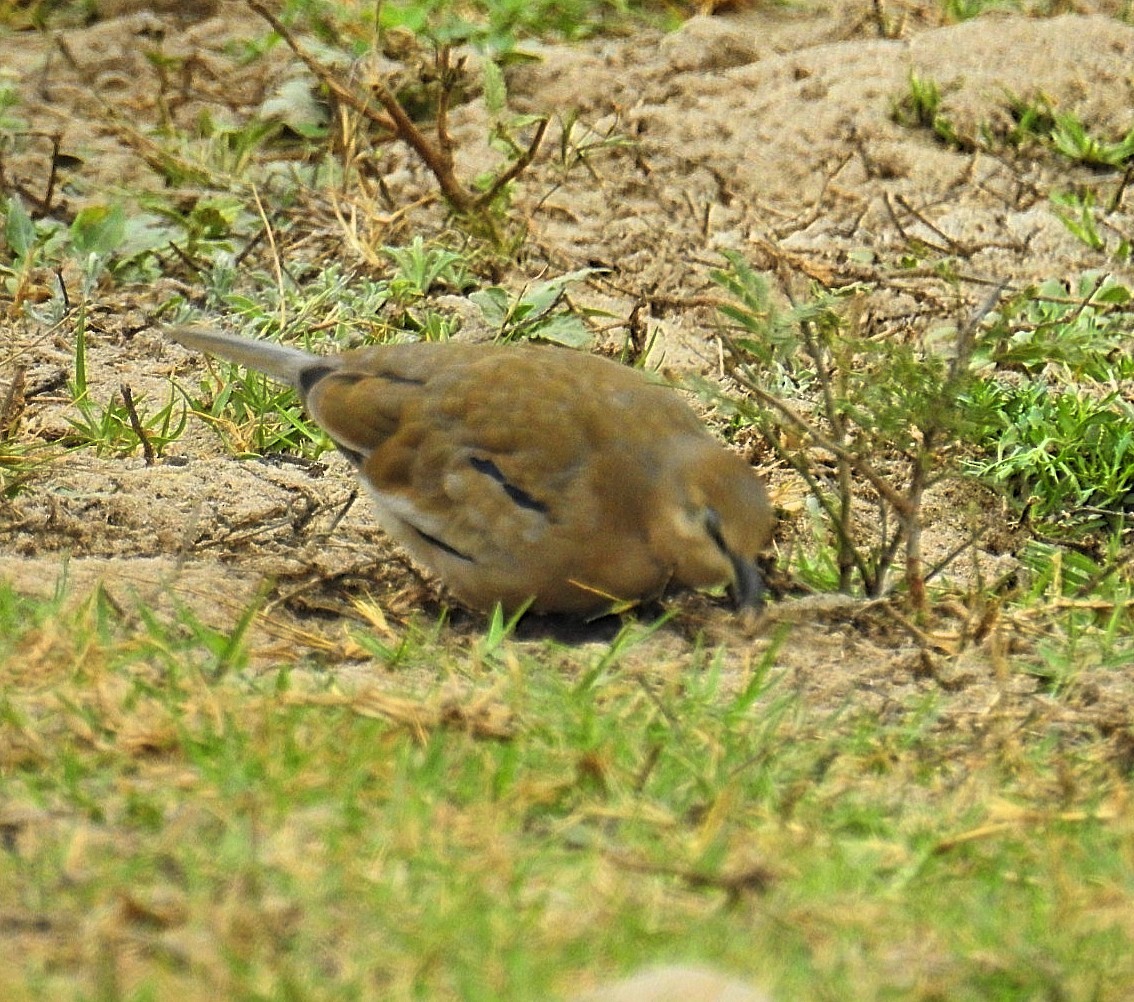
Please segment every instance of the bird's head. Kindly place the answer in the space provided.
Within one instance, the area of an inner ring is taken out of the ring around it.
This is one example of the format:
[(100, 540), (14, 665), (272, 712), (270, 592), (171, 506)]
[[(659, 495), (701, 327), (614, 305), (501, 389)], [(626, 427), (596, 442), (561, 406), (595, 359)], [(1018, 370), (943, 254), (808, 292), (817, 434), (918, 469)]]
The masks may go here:
[(671, 563), (676, 581), (693, 588), (728, 583), (738, 607), (759, 606), (764, 586), (755, 560), (771, 539), (776, 519), (762, 482), (753, 469), (738, 456), (708, 439), (697, 439), (679, 452), (662, 483), (657, 505), (653, 544), (657, 553), (664, 554)]

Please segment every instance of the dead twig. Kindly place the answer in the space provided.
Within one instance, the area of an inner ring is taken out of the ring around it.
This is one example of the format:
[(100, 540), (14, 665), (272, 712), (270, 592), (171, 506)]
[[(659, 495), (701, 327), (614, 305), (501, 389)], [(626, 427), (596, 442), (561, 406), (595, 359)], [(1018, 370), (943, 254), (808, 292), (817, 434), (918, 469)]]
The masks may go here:
[(776, 876), (768, 867), (756, 864), (728, 873), (713, 874), (678, 865), (659, 863), (634, 857), (627, 853), (607, 848), (602, 852), (612, 863), (622, 869), (642, 874), (674, 877), (695, 889), (715, 889), (725, 891), (730, 904), (735, 903), (746, 893), (764, 894), (771, 888)]
[(1130, 163), (1127, 167), (1112, 198), (1108, 201), (1106, 211), (1108, 215), (1117, 211), (1121, 205), (1126, 191), (1134, 177), (1134, 163)]
[(371, 686), (350, 694), (323, 694), (309, 693), (286, 696), (285, 700), (292, 705), (309, 705), (345, 707), (362, 716), (386, 720), (410, 731), (418, 742), (425, 743), (430, 732), (442, 729), (460, 730), (473, 737), (502, 741), (512, 740), (516, 730), (510, 709), (493, 699), (484, 696), (461, 702), (455, 697), (447, 697), (433, 704), (391, 695)]
[[(967, 259), (974, 253), (974, 248), (969, 245), (961, 243), (950, 236), (925, 217), (923, 213), (913, 207), (911, 203), (903, 196), (899, 194), (895, 197), (898, 205), (915, 219), (946, 243), (946, 247), (938, 249), (953, 253)], [(886, 199), (889, 208), (889, 195)], [(892, 219), (895, 217), (891, 209)]]
[(146, 466), (153, 466), (155, 459), (155, 452), (137, 412), (131, 389), (127, 384), (121, 384), (120, 390), (130, 425), (141, 445)]
[(475, 204), (478, 209), (483, 209), (489, 206), (505, 186), (521, 174), (531, 163), (539, 149), (549, 124), (549, 119), (545, 117), (538, 122), (535, 133), (527, 148), (521, 156), (515, 160), (509, 168), (495, 180), (488, 190), (477, 199)]
[(447, 162), (443, 150), (433, 145), (414, 124), (396, 97), (381, 79), (372, 81), (369, 87), (387, 115), (382, 115), (367, 102), (345, 86), (301, 45), (290, 30), (264, 5), (256, 0), (245, 0), (249, 8), (266, 20), (272, 28), (316, 77), (336, 98), (379, 127), (391, 131), (414, 150), (433, 174), (450, 206), (460, 214), (474, 211), (474, 198), (457, 180)]
[(20, 365), (15, 368), (12, 379), (0, 405), (0, 440), (7, 441), (13, 437), (16, 426), (26, 407), (26, 366)]
[(260, 0), (245, 0), (249, 8), (262, 17), (324, 86), (341, 102), (411, 147), (433, 175), (444, 197), (455, 213), (487, 221), (485, 213), (506, 185), (520, 175), (534, 160), (549, 125), (549, 118), (541, 119), (525, 151), (481, 193), (477, 194), (461, 183), (454, 172), (452, 139), (448, 131), (448, 110), (453, 77), (449, 48), (443, 45), (438, 49), (436, 67), (442, 87), (436, 120), (437, 142), (430, 141), (411, 119), (396, 96), (381, 79), (373, 79), (368, 86), (382, 109), (382, 113), (342, 83), (301, 45), (292, 32)]

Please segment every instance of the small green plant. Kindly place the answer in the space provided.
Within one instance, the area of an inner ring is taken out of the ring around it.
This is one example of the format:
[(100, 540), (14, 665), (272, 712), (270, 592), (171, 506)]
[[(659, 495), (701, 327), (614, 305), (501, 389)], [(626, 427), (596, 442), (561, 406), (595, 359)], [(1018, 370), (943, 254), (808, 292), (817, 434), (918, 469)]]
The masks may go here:
[[(871, 597), (887, 592), (892, 565), (902, 555), (906, 588), (916, 609), (925, 606), (925, 571), (921, 555), (922, 501), (926, 490), (952, 471), (950, 460), (957, 441), (973, 419), (961, 403), (969, 381), (973, 328), (959, 331), (951, 358), (907, 344), (866, 337), (844, 318), (838, 304), (847, 294), (816, 293), (809, 301), (785, 311), (774, 305), (766, 282), (735, 252), (725, 253), (728, 267), (711, 272), (711, 277), (738, 300), (720, 310), (730, 324), (725, 334), (732, 375), (756, 400), (716, 398), (723, 408), (754, 424), (776, 455), (802, 477), (835, 542), (837, 588), (846, 591), (856, 582)], [(855, 523), (867, 519), (863, 509), (874, 509), (875, 534), (867, 542), (856, 534)], [(830, 468), (812, 459), (816, 448), (829, 455)], [(866, 491), (855, 487), (855, 477), (867, 482)]]
[(1071, 234), (1094, 251), (1104, 251), (1107, 243), (1099, 231), (1099, 223), (1096, 212), (1096, 202), (1094, 194), (1088, 190), (1080, 193), (1057, 193), (1052, 195), (1051, 200), (1055, 214)]
[(443, 247), (427, 246), (420, 236), (415, 236), (409, 245), (402, 247), (384, 247), (383, 252), (394, 262), (398, 269), (389, 282), (390, 297), (397, 303), (407, 304), (427, 296), (438, 287), (445, 288), (455, 292), (463, 292), (473, 281), (466, 267), (464, 257), (460, 254)]
[(988, 319), (988, 333), (974, 349), (974, 364), (983, 369), (992, 368), (1008, 372), (1020, 371), (1031, 377), (1040, 376), (1049, 366), (1057, 365), (1074, 379), (1084, 378), (1098, 383), (1134, 377), (1134, 360), (1127, 349), (1133, 300), (1131, 290), (1107, 274), (1085, 273), (1071, 290), (1062, 282), (1051, 280), (1026, 290), (992, 313)]
[(929, 129), (942, 144), (959, 149), (970, 149), (974, 144), (960, 135), (953, 124), (941, 111), (942, 96), (938, 84), (931, 79), (922, 77), (912, 71), (909, 76), (907, 93), (893, 101), (891, 107), (891, 118), (900, 125), (910, 128)]
[(605, 132), (598, 132), (589, 125), (581, 121), (576, 110), (571, 110), (564, 115), (561, 125), (557, 164), (564, 179), (577, 167), (581, 165), (597, 180), (597, 175), (589, 162), (601, 154), (633, 146), (634, 142), (630, 137), (618, 131), (618, 122), (612, 121)]
[(139, 448), (149, 446), (154, 456), (160, 455), (167, 444), (180, 438), (187, 424), (187, 409), (172, 396), (166, 404), (153, 413), (141, 413), (144, 397), (135, 400), (116, 397), (106, 404), (98, 404), (87, 395), (76, 398), (75, 406), (79, 413), (77, 417), (67, 418), (73, 430), (62, 442), (66, 445), (76, 447), (92, 447), (100, 454), (129, 455)]
[(1021, 512), (1063, 534), (1080, 534), (1122, 518), (1134, 505), (1134, 404), (1114, 384), (1134, 376), (1134, 363), (1127, 349), (1134, 297), (1132, 291), (1106, 274), (1083, 274), (1072, 291), (1054, 280), (1016, 296), (991, 313), (974, 352), (974, 365), (979, 377), (967, 389), (966, 406), (985, 415), (981, 435), (970, 442), (976, 449), (963, 463), (970, 472), (1009, 492)]
[(1108, 513), (1117, 514), (1134, 509), (1134, 407), (1117, 391), (1099, 392), (1097, 387), (1058, 387), (1041, 380), (1019, 386), (991, 383), (982, 387), (980, 405), (998, 417), (999, 430), (990, 436), (995, 444), (995, 457), (985, 460), (970, 460), (968, 466), (976, 474), (994, 484), (1009, 489), (1021, 508), (1027, 505), (1036, 517), (1071, 529), (1105, 523)]
[[(1021, 146), (1028, 142), (1037, 140), (1046, 142), (1055, 126), (1055, 116), (1050, 100), (1041, 92), (1025, 99), (1008, 92), (1007, 97), (1007, 113), (1013, 124), (1004, 137), (1009, 144), (1015, 147)], [(995, 136), (991, 127), (986, 125), (982, 131), (989, 146), (994, 145)]]
[(128, 388), (123, 388), (121, 395), (104, 404), (94, 401), (89, 392), (86, 356), (87, 344), (85, 308), (79, 307), (75, 330), (74, 377), (70, 385), (73, 404), (78, 414), (67, 419), (73, 430), (62, 443), (72, 447), (93, 447), (99, 454), (108, 453), (127, 456), (140, 447), (149, 461), (159, 455), (167, 444), (179, 438), (187, 425), (187, 408), (178, 406), (173, 392), (165, 405), (152, 414), (145, 414), (141, 408), (145, 398), (134, 399)]
[(280, 452), (315, 458), (333, 446), (327, 435), (308, 419), (293, 388), (278, 384), (263, 375), (230, 363), (213, 360), (209, 364), (211, 374), (200, 382), (197, 393), (183, 392), (193, 414), (205, 422), (216, 432), (230, 452), (242, 456), (270, 454)]
[(37, 229), (21, 199), (12, 194), (7, 200), (5, 207), (4, 239), (11, 259), (9, 264), (0, 264), (0, 275), (3, 275), (5, 290), (11, 298), (14, 308), (20, 308), (30, 295), (35, 273), (41, 254), (41, 243)]
[(1094, 192), (1088, 189), (1072, 192), (1054, 193), (1051, 198), (1054, 213), (1070, 233), (1091, 249), (1104, 254), (1117, 263), (1128, 263), (1134, 255), (1134, 238), (1114, 225), (1109, 216), (1114, 206), (1101, 207)]
[[(1013, 146), (1020, 146), (1029, 141), (1034, 141), (1074, 162), (1107, 171), (1124, 167), (1134, 160), (1134, 128), (1119, 140), (1104, 139), (1091, 133), (1085, 123), (1074, 114), (1056, 112), (1051, 100), (1040, 91), (1025, 99), (1008, 93), (1008, 113), (1014, 124), (1004, 138)], [(988, 145), (993, 145), (995, 138), (992, 128), (986, 125), (982, 130)]]
[[(1124, 546), (1122, 532), (1107, 537), (1107, 549), (1100, 560), (1076, 549), (1060, 545), (1057, 541), (1031, 539), (1021, 549), (1018, 556), (1028, 575), (1024, 603), (1028, 605), (1044, 601), (1057, 601), (1064, 598), (1081, 598), (1088, 595), (1105, 603), (1115, 603), (1120, 606), (1129, 599), (1128, 591), (1131, 581), (1131, 570), (1121, 558)], [(1096, 611), (1087, 606), (1080, 610), (1079, 623), (1084, 624), (1096, 615)]]
[(598, 270), (589, 268), (575, 271), (537, 284), (517, 298), (512, 298), (504, 288), (493, 286), (472, 293), (468, 298), (480, 307), (488, 323), (497, 329), (499, 341), (539, 340), (576, 348), (588, 347), (593, 340), (593, 335), (583, 316), (605, 315), (595, 311), (580, 311), (571, 307), (563, 308), (569, 285), (586, 279)]
[(246, 174), (260, 150), (278, 136), (282, 129), (282, 122), (270, 119), (255, 118), (236, 124), (203, 117), (198, 122), (202, 146), (198, 153), (201, 160), (211, 170), (230, 177), (240, 177)]
[(353, 333), (372, 330), (382, 322), (383, 311), (392, 299), (388, 281), (351, 276), (339, 263), (306, 265), (288, 268), (288, 278), (282, 287), (267, 273), (244, 274), (239, 293), (231, 288), (237, 277), (230, 268), (220, 267), (210, 285), (212, 289), (211, 303), (219, 310), (234, 317), (257, 336), (277, 335), (282, 324), (288, 335), (307, 336), (312, 329), (328, 332), (332, 342), (345, 344)]
[(1055, 123), (1050, 138), (1053, 148), (1067, 158), (1091, 167), (1109, 168), (1122, 167), (1134, 159), (1134, 128), (1119, 141), (1109, 141), (1090, 134), (1081, 120), (1070, 114), (1055, 114)]
[(154, 276), (153, 255), (176, 239), (178, 234), (158, 217), (149, 213), (128, 214), (121, 202), (88, 205), (78, 212), (68, 228), (49, 220), (34, 221), (20, 199), (13, 194), (4, 206), (4, 238), (11, 256), (11, 263), (0, 267), (7, 289), (17, 304), (21, 304), (36, 281), (37, 272), (71, 258), (79, 265), (82, 298), (89, 298), (107, 274), (118, 278), (141, 279)]
[(78, 212), (70, 228), (70, 246), (73, 254), (79, 261), (83, 277), (83, 292), (84, 298), (90, 295), (101, 274), (106, 268), (112, 255), (119, 250), (124, 241), (126, 232), (126, 214), (122, 204), (88, 206)]
[(231, 254), (241, 242), (248, 240), (262, 225), (259, 216), (249, 208), (245, 200), (232, 195), (218, 194), (194, 198), (188, 207), (183, 208), (162, 195), (142, 194), (141, 201), (147, 217), (167, 238), (163, 243), (176, 245), (180, 257), (190, 260), (198, 267), (212, 262), (221, 254)]

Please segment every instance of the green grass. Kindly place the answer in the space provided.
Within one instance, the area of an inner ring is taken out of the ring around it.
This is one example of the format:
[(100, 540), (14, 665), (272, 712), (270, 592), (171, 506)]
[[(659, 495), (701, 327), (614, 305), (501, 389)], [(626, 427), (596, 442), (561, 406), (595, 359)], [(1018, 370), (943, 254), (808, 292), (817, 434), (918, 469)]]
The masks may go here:
[(1123, 999), (1134, 986), (1131, 821), (1119, 760), (1041, 716), (1027, 725), (994, 715), (978, 730), (965, 729), (946, 698), (921, 694), (877, 712), (847, 707), (823, 717), (804, 712), (789, 680), (770, 667), (778, 644), (761, 644), (738, 664), (697, 649), (661, 664), (650, 658), (651, 628), (632, 624), (610, 646), (577, 650), (502, 636), (436, 644), (429, 629), (406, 627), (396, 672), (427, 664), (435, 681), (399, 701), (373, 690), (343, 688), (317, 664), (264, 663), (247, 643), (204, 628), (186, 612), (164, 620), (93, 594), (81, 602), (33, 602), (0, 589), (2, 898), (9, 955), (0, 977), (5, 998), (127, 998), (531, 1000), (565, 994), (577, 971), (616, 972), (665, 957), (714, 960), (778, 991), (780, 998)]
[[(961, 386), (939, 345), (867, 337), (846, 319), (853, 288), (818, 294), (776, 311), (766, 279), (735, 255), (712, 274), (729, 300), (721, 316), (765, 386), (802, 412), (823, 396), (806, 338), (833, 373), (825, 412), (899, 489), (920, 461), (995, 485), (998, 521), (1035, 532), (1002, 544), (1020, 561), (1010, 580), (942, 590), (908, 631), (867, 611), (719, 645), (686, 622), (628, 622), (614, 640), (575, 645), (519, 638), (498, 619), (473, 629), (420, 619), (381, 628), (353, 626), (335, 648), (287, 633), (255, 602), (212, 623), (187, 608), (166, 613), (121, 594), (63, 586), (52, 600), (0, 592), (0, 999), (450, 1000), (534, 1002), (661, 960), (715, 962), (788, 999), (851, 1002), (1124, 1002), (1134, 996), (1134, 744), (1130, 723), (1129, 404), (1110, 384), (1129, 380), (1130, 289), (1101, 272), (1019, 291), (983, 319)], [(163, 301), (145, 301), (147, 323), (219, 317), (248, 334), (317, 343), (319, 351), (402, 338), (446, 339), (462, 322), (436, 300), (461, 293), (500, 340), (533, 338), (583, 347), (608, 317), (583, 305), (594, 268), (515, 281), (514, 258), (451, 221), (425, 216), (427, 236), (366, 225), (392, 211), (333, 155), (324, 130), (201, 120), (187, 134), (158, 130), (133, 137), (157, 184), (150, 193), (108, 193), (67, 223), (37, 217), (13, 194), (0, 205), (6, 253), (0, 275), (22, 323), (74, 335), (66, 437), (38, 442), (16, 416), (0, 437), (0, 498), (46, 483), (67, 450), (120, 458), (212, 428), (228, 454), (321, 454), (330, 443), (303, 415), (293, 393), (214, 360), (136, 402), (139, 436), (115, 381), (101, 384), (88, 370), (88, 311), (163, 279)], [(426, 27), (438, 37), (464, 37), (505, 60), (531, 35), (580, 38), (639, 14), (626, 3), (467, 4), (382, 4), (380, 8), (290, 3), (295, 22), (353, 54), (369, 50), (375, 9), (388, 27)], [(1019, 102), (1010, 146), (1031, 144), (1104, 178), (1129, 164), (1129, 136), (1095, 136), (1080, 122)], [(810, 457), (813, 538), (785, 544), (788, 585), (832, 590), (851, 579), (832, 533), (830, 456)], [(1106, 267), (1129, 260), (1129, 235), (1109, 227), (1105, 192), (1053, 196), (1052, 209)], [(914, 78), (893, 113), (951, 146), (962, 146), (933, 81)], [(611, 132), (596, 138), (567, 118), (556, 178), (632, 141)], [(0, 21), (82, 20), (85, 4), (0, 5)], [(22, 142), (19, 92), (5, 83), (0, 99), (4, 144)], [(868, 578), (882, 590), (892, 536), (860, 543)], [(343, 185), (357, 202), (353, 230), (335, 220), (327, 193)], [(847, 508), (873, 526), (880, 503), (858, 478)], [(742, 397), (728, 414), (729, 432), (748, 444), (756, 433)], [(1006, 4), (941, 2), (942, 20), (964, 19)], [(64, 304), (50, 277), (66, 270), (79, 303)], [(250, 59), (278, 44), (265, 27), (242, 55)], [(835, 653), (807, 662), (815, 630)]]

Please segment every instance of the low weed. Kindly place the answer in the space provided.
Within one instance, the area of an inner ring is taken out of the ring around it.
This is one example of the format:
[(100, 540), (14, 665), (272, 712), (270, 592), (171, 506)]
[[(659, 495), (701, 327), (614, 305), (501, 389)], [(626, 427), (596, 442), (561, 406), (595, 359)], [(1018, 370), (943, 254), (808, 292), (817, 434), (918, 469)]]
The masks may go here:
[(187, 425), (188, 413), (184, 405), (180, 406), (172, 389), (165, 405), (151, 413), (144, 408), (145, 398), (135, 398), (126, 385), (107, 403), (99, 402), (91, 395), (87, 372), (87, 336), (85, 307), (80, 307), (77, 312), (74, 334), (73, 378), (69, 387), (76, 415), (67, 417), (73, 431), (59, 443), (70, 448), (90, 447), (100, 454), (128, 455), (141, 448), (148, 462), (161, 455), (166, 445), (179, 438)]
[(1006, 132), (986, 122), (979, 127), (975, 136), (964, 135), (942, 109), (943, 95), (938, 82), (911, 72), (906, 92), (891, 101), (891, 118), (901, 126), (930, 130), (938, 141), (961, 150), (970, 151), (982, 147), (995, 151), (1006, 144), (1017, 149), (1032, 142), (1073, 163), (1095, 169), (1102, 177), (1127, 168), (1134, 162), (1134, 129), (1119, 138), (1107, 138), (1096, 134), (1075, 114), (1056, 110), (1048, 98), (1040, 92), (1028, 98), (1006, 93), (1005, 113), (1013, 125)]
[[(864, 336), (844, 315), (839, 305), (853, 290), (840, 294), (822, 293), (783, 312), (772, 301), (767, 283), (734, 252), (728, 252), (728, 266), (711, 274), (737, 300), (720, 311), (729, 323), (730, 373), (755, 399), (731, 398), (722, 405), (756, 427), (777, 456), (802, 477), (833, 538), (838, 570), (837, 588), (848, 591), (854, 581), (867, 595), (876, 596), (890, 590), (889, 571), (900, 555), (904, 563), (906, 588), (916, 607), (924, 605), (925, 574), (920, 549), (922, 499), (926, 490), (949, 473), (948, 457), (972, 418), (959, 403), (970, 378), (971, 330), (958, 332), (952, 357), (920, 350), (917, 346)], [(855, 539), (855, 525), (863, 508), (876, 509), (874, 541), (863, 545)], [(815, 447), (829, 455), (825, 463), (816, 463), (811, 456)], [(868, 485), (867, 491), (855, 486), (856, 476)]]
[(389, 281), (390, 296), (398, 303), (409, 304), (426, 297), (440, 289), (455, 293), (463, 292), (473, 284), (473, 279), (468, 270), (465, 257), (460, 253), (441, 246), (428, 246), (418, 234), (409, 244), (403, 247), (386, 247), (382, 249), (398, 269)]
[(971, 142), (962, 138), (950, 120), (941, 110), (942, 94), (938, 84), (911, 71), (908, 80), (908, 91), (891, 103), (891, 118), (900, 125), (911, 128), (921, 128), (930, 130), (938, 141), (947, 146), (962, 149), (971, 148)]
[(1049, 137), (1053, 149), (1071, 161), (1091, 167), (1108, 168), (1122, 167), (1134, 160), (1134, 128), (1118, 141), (1109, 141), (1090, 133), (1084, 123), (1073, 114), (1056, 114), (1054, 124)]
[(210, 359), (208, 373), (200, 382), (196, 391), (182, 390), (191, 413), (215, 431), (230, 453), (240, 456), (261, 455), (282, 452), (314, 459), (334, 446), (328, 436), (307, 417), (293, 388), (278, 384), (266, 376), (223, 361)]
[[(842, 307), (848, 294), (818, 293), (810, 300), (783, 311), (772, 302), (767, 281), (731, 252), (713, 278), (733, 295), (734, 303), (723, 306), (732, 374), (755, 398), (754, 404), (734, 396), (717, 404), (756, 426), (776, 455), (802, 477), (810, 492), (811, 525), (820, 548), (798, 556), (798, 572), (810, 582), (847, 591), (854, 581), (868, 596), (885, 593), (890, 565), (901, 558), (911, 599), (919, 604), (921, 505), (927, 488), (947, 477), (973, 475), (1002, 491), (1017, 513), (1065, 539), (1123, 531), (1134, 499), (1134, 406), (1113, 383), (1128, 364), (1124, 347), (1131, 318), (1129, 289), (1105, 276), (1084, 276), (1074, 296), (1055, 283), (999, 303), (991, 301), (956, 334), (948, 351), (862, 335)], [(875, 525), (871, 542), (860, 526)], [(832, 556), (824, 554), (823, 539), (830, 539)]]
[(1018, 509), (1065, 535), (1092, 531), (1125, 517), (1134, 504), (1134, 407), (1116, 383), (1134, 376), (1134, 366), (1125, 347), (1134, 307), (1131, 290), (1105, 274), (1086, 274), (1072, 291), (1056, 281), (1020, 294), (990, 313), (974, 359), (980, 374), (969, 390), (968, 405), (987, 416), (977, 447), (965, 460), (966, 469), (1010, 493)]
[(993, 457), (970, 460), (968, 466), (976, 475), (1008, 491), (1019, 509), (1026, 507), (1033, 517), (1071, 529), (1089, 527), (1134, 509), (1134, 406), (1117, 391), (1099, 392), (1087, 387), (1056, 387), (1039, 382), (1019, 386), (989, 383), (979, 389), (988, 395), (978, 405), (997, 415), (998, 428), (988, 428), (985, 441), (996, 446)]
[(488, 324), (497, 331), (497, 340), (504, 342), (524, 340), (538, 340), (575, 348), (589, 347), (594, 336), (584, 317), (606, 315), (595, 311), (582, 311), (571, 307), (567, 298), (567, 289), (574, 283), (582, 281), (596, 273), (596, 269), (581, 269), (531, 286), (518, 297), (512, 297), (504, 288), (492, 286), (474, 292), (468, 298), (481, 309)]

